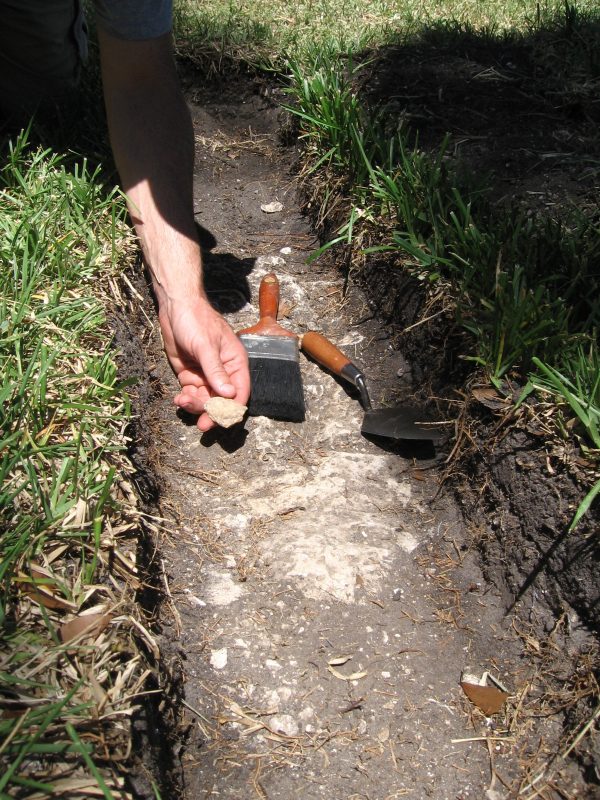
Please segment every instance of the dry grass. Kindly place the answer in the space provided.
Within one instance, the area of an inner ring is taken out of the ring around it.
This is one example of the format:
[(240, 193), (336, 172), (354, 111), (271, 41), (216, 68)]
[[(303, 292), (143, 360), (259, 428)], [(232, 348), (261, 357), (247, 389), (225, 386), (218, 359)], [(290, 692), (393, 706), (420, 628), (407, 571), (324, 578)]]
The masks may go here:
[[(135, 600), (144, 581), (136, 562), (139, 533), (150, 525), (139, 509), (127, 447), (128, 397), (118, 380), (112, 352), (106, 350), (110, 334), (103, 307), (126, 307), (119, 276), (135, 249), (123, 221), (122, 202), (115, 196), (107, 198), (84, 165), (71, 172), (50, 152), (30, 149), (22, 138), (12, 150), (0, 182), (2, 291), (0, 296), (3, 409), (2, 510), (2, 582), (0, 648), (0, 797), (129, 798), (126, 776), (132, 757), (131, 717), (148, 689), (148, 679), (155, 671), (160, 651)], [(118, 237), (120, 258), (117, 262), (114, 236)]]

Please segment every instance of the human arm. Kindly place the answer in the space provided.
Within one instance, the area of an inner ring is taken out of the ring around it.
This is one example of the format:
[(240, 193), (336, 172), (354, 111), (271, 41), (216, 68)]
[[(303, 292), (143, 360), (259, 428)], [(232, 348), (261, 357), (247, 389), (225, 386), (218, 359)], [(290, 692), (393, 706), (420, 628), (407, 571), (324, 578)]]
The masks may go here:
[(205, 400), (216, 394), (246, 404), (251, 389), (245, 348), (223, 318), (212, 308), (203, 288), (201, 251), (197, 238), (193, 214), (193, 170), (194, 144), (191, 118), (181, 91), (172, 57), (170, 35), (143, 41), (125, 41), (99, 29), (98, 36), (100, 47), (103, 87), (112, 148), (144, 259), (150, 271), (158, 304), (158, 312), (166, 353), (182, 388), (175, 398), (176, 405), (199, 416), (198, 427), (207, 431), (213, 424), (203, 410)]

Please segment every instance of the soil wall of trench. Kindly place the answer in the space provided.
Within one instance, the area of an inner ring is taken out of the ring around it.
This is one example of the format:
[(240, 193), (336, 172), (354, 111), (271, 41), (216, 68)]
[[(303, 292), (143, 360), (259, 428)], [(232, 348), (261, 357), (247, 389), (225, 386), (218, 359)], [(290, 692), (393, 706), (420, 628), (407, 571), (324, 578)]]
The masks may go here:
[(486, 578), (501, 590), (507, 610), (521, 599), (536, 607), (540, 622), (549, 630), (565, 612), (574, 614), (597, 635), (600, 631), (600, 588), (596, 572), (600, 557), (600, 511), (594, 504), (573, 532), (568, 533), (569, 523), (589, 487), (575, 452), (558, 451), (555, 444), (534, 417), (511, 418), (502, 404), (477, 394), (477, 379), (469, 376), (460, 355), (467, 346), (450, 318), (442, 316), (430, 323), (419, 324), (428, 298), (419, 282), (410, 279), (386, 260), (372, 260), (360, 274), (360, 281), (376, 312), (387, 322), (393, 342), (411, 365), (413, 385), (420, 387), (418, 396), (445, 418), (457, 420), (453, 438), (448, 442), (447, 453), (457, 448), (444, 467), (444, 490), (454, 496), (462, 510), (478, 548)]

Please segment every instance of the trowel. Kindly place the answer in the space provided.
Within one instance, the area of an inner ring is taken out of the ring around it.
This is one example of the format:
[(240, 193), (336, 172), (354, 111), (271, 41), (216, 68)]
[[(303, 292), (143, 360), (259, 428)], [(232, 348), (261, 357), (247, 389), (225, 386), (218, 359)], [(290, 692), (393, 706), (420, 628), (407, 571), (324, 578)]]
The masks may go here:
[(442, 437), (442, 433), (424, 418), (423, 412), (411, 407), (397, 406), (374, 409), (369, 396), (364, 373), (328, 339), (321, 334), (310, 330), (301, 336), (301, 350), (331, 372), (355, 386), (359, 391), (362, 405), (365, 411), (361, 429), (362, 434), (398, 439), (439, 441)]

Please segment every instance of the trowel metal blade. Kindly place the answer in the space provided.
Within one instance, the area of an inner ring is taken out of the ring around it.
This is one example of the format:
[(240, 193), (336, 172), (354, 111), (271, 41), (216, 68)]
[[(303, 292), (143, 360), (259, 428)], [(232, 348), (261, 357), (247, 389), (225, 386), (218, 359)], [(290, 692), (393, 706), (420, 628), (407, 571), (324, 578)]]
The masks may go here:
[(397, 439), (438, 441), (443, 437), (439, 430), (427, 424), (423, 412), (413, 408), (401, 407), (389, 407), (391, 408), (374, 409), (365, 413), (361, 429), (361, 434), (373, 435)]

